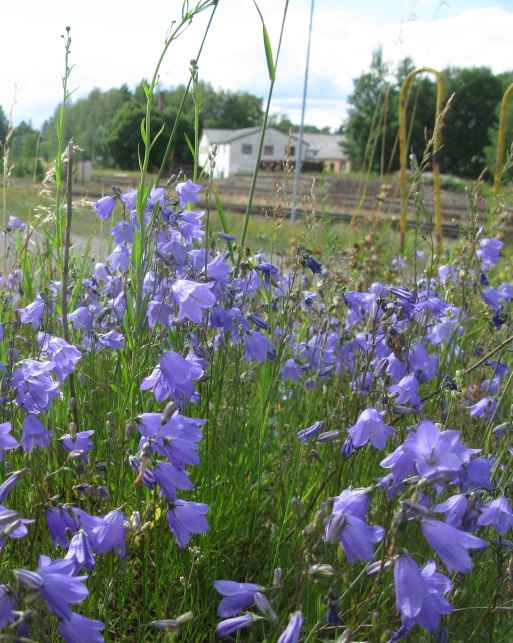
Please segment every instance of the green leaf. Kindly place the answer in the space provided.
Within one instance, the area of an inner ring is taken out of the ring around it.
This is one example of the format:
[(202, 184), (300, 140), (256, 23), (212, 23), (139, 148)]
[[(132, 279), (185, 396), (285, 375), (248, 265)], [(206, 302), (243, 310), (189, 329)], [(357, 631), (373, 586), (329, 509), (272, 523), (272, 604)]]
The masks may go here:
[(144, 117), (141, 121), (140, 128), (142, 141), (143, 141), (146, 147), (147, 144), (147, 140), (145, 123), (145, 119)]
[(267, 64), (269, 76), (271, 81), (275, 81), (276, 71), (273, 59), (272, 47), (267, 29), (264, 23), (262, 23), (263, 29), (263, 35)]
[(194, 160), (195, 154), (195, 148), (186, 132), (184, 132), (184, 136), (186, 141), (186, 143), (193, 158)]
[(163, 124), (155, 136), (150, 145), (150, 150), (153, 148), (156, 142), (164, 130), (165, 128), (165, 124)]
[(256, 9), (260, 17), (262, 25), (263, 38), (269, 78), (274, 83), (276, 75), (276, 69), (273, 58), (272, 47), (268, 32), (266, 27), (262, 13), (255, 0), (253, 0)]

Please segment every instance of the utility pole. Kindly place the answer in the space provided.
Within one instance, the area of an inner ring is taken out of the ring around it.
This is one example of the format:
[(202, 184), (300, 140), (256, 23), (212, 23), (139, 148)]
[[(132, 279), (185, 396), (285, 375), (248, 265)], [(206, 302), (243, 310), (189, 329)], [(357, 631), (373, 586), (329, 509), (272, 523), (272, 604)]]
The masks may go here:
[(303, 91), (301, 118), (298, 140), (295, 152), (295, 165), (293, 191), (293, 201), (291, 215), (291, 219), (294, 223), (296, 219), (297, 204), (299, 192), (299, 182), (301, 171), (304, 128), (304, 122), (306, 103), (308, 81), (310, 57), (310, 52), (313, 18), (314, 6), (315, 0), (311, 0), (309, 29), (304, 80)]

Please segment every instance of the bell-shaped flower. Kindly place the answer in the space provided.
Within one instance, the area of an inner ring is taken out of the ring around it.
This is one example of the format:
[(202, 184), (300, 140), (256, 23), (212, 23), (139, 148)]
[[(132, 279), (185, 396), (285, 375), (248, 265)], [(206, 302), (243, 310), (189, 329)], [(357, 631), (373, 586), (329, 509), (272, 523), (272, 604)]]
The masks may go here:
[(450, 525), (456, 528), (460, 528), (462, 526), (463, 520), (468, 510), (469, 504), (467, 497), (463, 494), (456, 494), (447, 499), (445, 502), (436, 505), (431, 509), (437, 513), (444, 513), (446, 517), (446, 522)]
[(219, 623), (216, 628), (216, 635), (219, 637), (226, 637), (243, 628), (251, 625), (258, 620), (253, 614), (243, 614), (243, 615), (230, 618), (224, 620)]
[(298, 643), (304, 619), (302, 614), (299, 610), (290, 615), (289, 623), (278, 639), (277, 643)]
[(36, 330), (40, 327), (45, 311), (45, 305), (43, 300), (39, 294), (38, 294), (35, 300), (24, 308), (18, 309), (21, 324), (31, 324), (33, 329)]
[(93, 318), (92, 312), (85, 306), (80, 306), (68, 315), (68, 319), (72, 325), (75, 330), (81, 330), (89, 334), (92, 328)]
[(421, 529), (424, 536), (429, 544), (440, 557), (449, 571), (457, 571), (461, 573), (466, 573), (472, 570), (472, 560), (467, 550), (486, 548), (487, 542), (473, 535), (453, 527), (447, 523), (431, 519), (423, 519), (421, 522)]
[(498, 239), (494, 238), (485, 238), (480, 241), (479, 247), (476, 253), (481, 262), (482, 270), (486, 272), (488, 271), (496, 265), (500, 257), (501, 251), (504, 245), (504, 243)]
[(388, 387), (388, 393), (394, 397), (395, 403), (404, 407), (412, 407), (415, 411), (419, 411), (421, 406), (421, 401), (419, 393), (419, 384), (417, 378), (412, 374), (403, 377), (399, 382)]
[(408, 360), (412, 371), (420, 382), (426, 382), (432, 379), (436, 376), (438, 369), (438, 356), (429, 354), (425, 347), (421, 342), (418, 342), (410, 348)]
[(18, 480), (28, 469), (23, 469), (12, 472), (0, 485), (0, 504), (4, 501)]
[(178, 279), (172, 286), (172, 292), (175, 300), (179, 307), (178, 320), (183, 320), (188, 319), (193, 322), (198, 324), (202, 323), (203, 311), (212, 307), (216, 302), (216, 297), (212, 291), (215, 282), (203, 283), (182, 279)]
[(38, 414), (47, 410), (54, 398), (59, 396), (59, 384), (53, 380), (51, 373), (54, 368), (53, 363), (48, 361), (38, 361), (31, 359), (27, 359), (22, 361), (18, 367), (14, 370), (12, 381), (13, 385), (16, 390), (16, 402), (29, 413)]
[(179, 198), (180, 207), (185, 208), (188, 204), (192, 204), (198, 202), (199, 198), (199, 193), (203, 186), (194, 183), (189, 179), (184, 182), (178, 183), (175, 188)]
[(151, 390), (154, 394), (157, 401), (162, 401), (171, 398), (178, 402), (190, 401), (195, 396), (196, 392), (194, 382), (201, 378), (204, 372), (198, 362), (190, 358), (184, 358), (179, 354), (173, 351), (168, 351), (161, 356), (158, 365), (148, 377), (144, 379), (141, 385), (141, 390)]
[(73, 436), (70, 434), (66, 434), (60, 437), (59, 439), (63, 447), (69, 452), (78, 454), (82, 460), (86, 462), (88, 458), (88, 453), (95, 447), (91, 439), (95, 432), (94, 430), (79, 431)]
[(61, 621), (58, 627), (59, 632), (65, 643), (104, 643), (104, 638), (102, 634), (104, 627), (103, 623), (97, 620), (92, 619), (76, 613), (71, 613), (71, 616)]
[(45, 513), (47, 525), (53, 545), (58, 545), (64, 548), (68, 547), (71, 536), (79, 529), (79, 523), (72, 511), (64, 507), (49, 507)]
[(155, 482), (159, 484), (163, 494), (168, 500), (173, 501), (176, 499), (176, 489), (182, 489), (189, 490), (193, 489), (193, 484), (187, 475), (186, 472), (178, 468), (169, 462), (161, 461), (152, 470)]
[(59, 560), (52, 561), (48, 556), (40, 556), (38, 567), (35, 572), (23, 569), (15, 570), (15, 574), (25, 586), (38, 591), (47, 604), (49, 609), (63, 619), (69, 619), (72, 615), (69, 605), (82, 602), (88, 596), (88, 590), (84, 583), (88, 576), (73, 576), (74, 564), (72, 560)]
[(476, 523), (481, 526), (492, 526), (498, 533), (503, 534), (513, 528), (513, 512), (509, 501), (503, 496), (497, 498), (481, 509), (481, 514)]
[(471, 417), (483, 417), (488, 419), (491, 418), (495, 411), (497, 403), (495, 399), (490, 397), (485, 397), (480, 400), (474, 404), (468, 407)]
[(217, 613), (221, 618), (225, 618), (238, 615), (242, 611), (251, 606), (254, 602), (256, 593), (261, 592), (263, 588), (259, 585), (251, 583), (239, 583), (232, 581), (220, 580), (214, 582), (214, 587), (223, 597), (217, 609)]
[(24, 418), (21, 443), (23, 450), (30, 454), (35, 447), (41, 447), (45, 448), (49, 446), (51, 438), (53, 434), (47, 430), (37, 416), (33, 415), (29, 415)]
[(258, 331), (250, 330), (244, 333), (244, 339), (245, 356), (248, 361), (264, 362), (268, 359), (274, 359), (275, 352), (271, 342), (267, 337)]
[(363, 446), (369, 442), (377, 449), (383, 449), (388, 439), (395, 431), (383, 421), (382, 414), (372, 407), (361, 412), (356, 423), (347, 430), (352, 440), (353, 446), (357, 448)]
[(135, 230), (133, 224), (132, 224), (125, 220), (122, 220), (115, 225), (112, 229), (111, 233), (115, 240), (117, 244), (128, 243), (133, 243)]
[(107, 195), (101, 198), (96, 201), (94, 205), (95, 210), (100, 219), (105, 220), (110, 218), (114, 209), (116, 202), (116, 197)]
[(325, 533), (325, 542), (339, 542), (345, 553), (350, 564), (358, 560), (372, 560), (374, 553), (374, 545), (383, 538), (384, 531), (381, 527), (367, 525), (366, 516), (369, 501), (366, 490), (354, 490), (348, 489), (343, 491), (341, 495), (336, 498), (333, 507), (332, 513), (326, 524)]
[(436, 571), (436, 565), (431, 561), (421, 569), (409, 555), (401, 555), (394, 563), (394, 580), (397, 608), (401, 615), (401, 619), (406, 632), (416, 624), (430, 631), (435, 631), (439, 626), (441, 618), (452, 611), (452, 607), (443, 596), (451, 589), (450, 580), (444, 575)]
[(18, 447), (18, 443), (14, 437), (10, 433), (12, 428), (10, 422), (0, 423), (0, 461), (2, 461), (6, 451), (14, 449)]
[(126, 516), (122, 511), (114, 510), (108, 513), (104, 516), (93, 516), (78, 508), (74, 508), (73, 512), (81, 528), (84, 529), (88, 536), (93, 550), (97, 553), (103, 554), (113, 550), (121, 557), (125, 556)]
[(89, 572), (93, 569), (95, 562), (95, 556), (87, 533), (81, 528), (71, 539), (65, 558), (75, 561), (75, 567), (74, 574), (79, 572), (85, 567)]
[(118, 349), (123, 348), (125, 340), (123, 335), (115, 330), (111, 330), (106, 333), (98, 335), (98, 348), (106, 348), (114, 350)]
[(209, 507), (205, 504), (177, 499), (170, 504), (170, 509), (167, 514), (167, 519), (169, 527), (175, 538), (179, 547), (182, 549), (187, 545), (193, 534), (199, 534), (208, 532), (208, 525), (206, 515)]
[(70, 344), (60, 337), (54, 337), (48, 334), (40, 333), (38, 338), (42, 350), (50, 359), (53, 364), (55, 372), (60, 381), (66, 379), (75, 369), (77, 363), (81, 357), (80, 351), (74, 346)]
[(128, 272), (130, 261), (130, 250), (126, 244), (118, 244), (107, 258), (107, 261), (111, 267), (113, 271), (118, 271), (122, 273)]
[(14, 598), (9, 589), (6, 585), (0, 585), (0, 629), (2, 629), (6, 626), (11, 623), (15, 621), (15, 616), (14, 612), (15, 604)]

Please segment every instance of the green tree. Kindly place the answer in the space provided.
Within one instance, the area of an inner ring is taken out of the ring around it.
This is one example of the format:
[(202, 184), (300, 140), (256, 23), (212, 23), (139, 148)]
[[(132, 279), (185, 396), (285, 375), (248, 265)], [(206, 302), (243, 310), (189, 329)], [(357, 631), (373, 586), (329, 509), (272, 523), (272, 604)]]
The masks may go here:
[[(143, 106), (133, 100), (122, 106), (114, 116), (111, 129), (106, 141), (109, 154), (115, 164), (122, 169), (130, 170), (137, 169), (139, 164), (139, 157), (143, 152), (141, 136), (141, 122), (146, 114)], [(158, 167), (162, 159), (172, 127), (176, 117), (176, 112), (166, 111), (168, 112), (154, 112), (151, 121), (152, 128), (151, 135), (152, 139), (162, 130), (151, 150), (150, 167)], [(191, 122), (182, 117), (180, 119), (170, 162), (175, 165), (191, 162), (191, 156), (186, 143), (186, 135), (193, 140), (193, 130)]]
[(1, 106), (0, 107), (0, 145), (2, 145), (5, 140), (8, 128), (8, 120)]
[[(489, 68), (451, 68), (444, 71), (446, 98), (454, 95), (443, 125), (443, 147), (439, 156), (440, 166), (443, 172), (465, 177), (477, 177), (491, 157), (490, 145), (496, 139), (497, 111), (506, 77), (495, 76)], [(355, 169), (370, 169), (377, 171), (383, 167), (385, 158), (387, 169), (396, 170), (399, 162), (397, 139), (398, 125), (398, 101), (401, 84), (414, 67), (413, 61), (407, 57), (400, 63), (393, 78), (379, 51), (374, 52), (370, 70), (355, 80), (353, 93), (349, 98), (350, 109), (344, 129), (345, 139), (344, 146), (351, 159)], [(409, 152), (421, 159), (433, 131), (436, 99), (436, 83), (427, 75), (414, 79), (409, 94), (407, 114)]]
[[(275, 114), (270, 115), (269, 123), (269, 127), (272, 127), (287, 134), (291, 131), (295, 133), (299, 132), (300, 126), (292, 122), (286, 114)], [(330, 134), (330, 127), (318, 128), (317, 126), (309, 124), (304, 124), (304, 131), (307, 133), (315, 133)]]
[(440, 163), (442, 171), (465, 177), (477, 177), (486, 165), (486, 148), (490, 142), (490, 132), (497, 124), (497, 108), (502, 96), (502, 83), (500, 78), (494, 75), (488, 67), (475, 68), (449, 69), (445, 72), (448, 95), (454, 94), (454, 98), (444, 123), (444, 148), (440, 157)]
[[(351, 160), (354, 170), (366, 170), (369, 166), (375, 170), (379, 170), (381, 158), (390, 158), (393, 149), (397, 128), (397, 89), (391, 81), (389, 66), (383, 60), (382, 49), (373, 52), (372, 59), (369, 71), (362, 74), (353, 81), (353, 91), (348, 99), (349, 105), (348, 118), (344, 128), (345, 137), (343, 147)], [(390, 119), (395, 119), (394, 125), (390, 127)]]
[(25, 176), (33, 176), (35, 168), (37, 177), (41, 179), (43, 172), (42, 164), (35, 158), (38, 153), (38, 140), (41, 134), (29, 123), (22, 121), (14, 130), (11, 145), (10, 160), (13, 167), (13, 175), (18, 177)]
[[(76, 144), (83, 150), (82, 157), (107, 164), (112, 161), (109, 157), (108, 148), (106, 141), (110, 133), (114, 116), (121, 107), (132, 99), (132, 94), (125, 84), (119, 88), (114, 88), (104, 92), (96, 88), (91, 91), (88, 96), (80, 99), (69, 105), (66, 112), (65, 125), (65, 142), (73, 138)], [(42, 125), (42, 153), (47, 159), (52, 158), (56, 147), (56, 138), (55, 125), (58, 112), (57, 109), (53, 116)]]

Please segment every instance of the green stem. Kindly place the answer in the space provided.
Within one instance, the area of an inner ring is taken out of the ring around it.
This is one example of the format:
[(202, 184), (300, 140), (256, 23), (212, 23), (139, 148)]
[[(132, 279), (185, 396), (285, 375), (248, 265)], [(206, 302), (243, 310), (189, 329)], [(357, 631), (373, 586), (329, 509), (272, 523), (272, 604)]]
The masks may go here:
[[(265, 134), (267, 127), (271, 101), (276, 78), (271, 78), (267, 99), (266, 108), (260, 135), (256, 164), (253, 173), (243, 225), (235, 273), (238, 274), (239, 269), (244, 250), (247, 234), (249, 222), (260, 165), (262, 154)], [(275, 63), (275, 68), (277, 67), (282, 41), (289, 2), (289, 0), (285, 0), (285, 2)]]
[[(167, 160), (177, 132), (179, 120), (184, 108), (186, 98), (188, 96), (193, 79), (192, 72), (180, 102), (174, 122), (163, 156), (155, 184), (158, 185), (162, 177)], [(219, 2), (215, 2), (213, 9), (208, 22), (197, 54), (195, 59), (196, 65), (199, 60), (206, 41), (206, 38), (211, 26), (214, 16), (219, 5)]]

